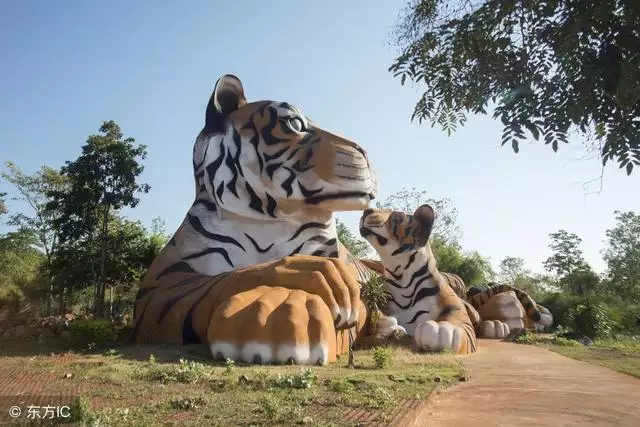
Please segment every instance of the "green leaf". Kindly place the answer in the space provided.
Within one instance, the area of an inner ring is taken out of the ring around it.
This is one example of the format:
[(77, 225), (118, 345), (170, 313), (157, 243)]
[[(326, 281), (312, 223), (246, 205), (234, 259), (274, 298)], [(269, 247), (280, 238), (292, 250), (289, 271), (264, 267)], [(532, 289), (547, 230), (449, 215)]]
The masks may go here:
[(626, 165), (626, 169), (627, 175), (630, 175), (632, 172), (634, 166), (632, 162), (630, 162)]
[(539, 140), (539, 132), (537, 128), (534, 124), (529, 122), (525, 122), (524, 124), (531, 133), (536, 141)]
[(519, 151), (519, 144), (517, 140), (515, 139), (513, 139), (512, 142), (512, 148), (515, 153), (518, 153)]

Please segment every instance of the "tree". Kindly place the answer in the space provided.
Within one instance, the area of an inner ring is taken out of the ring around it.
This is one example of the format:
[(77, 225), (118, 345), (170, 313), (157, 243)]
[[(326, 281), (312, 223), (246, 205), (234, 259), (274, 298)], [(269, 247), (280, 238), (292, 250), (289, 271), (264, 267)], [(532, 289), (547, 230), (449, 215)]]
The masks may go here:
[(597, 292), (598, 289), (601, 283), (600, 277), (588, 267), (575, 270), (570, 273), (561, 279), (560, 283), (565, 290), (570, 294), (582, 296), (587, 298)]
[(609, 289), (624, 299), (636, 303), (640, 303), (640, 216), (631, 211), (623, 212), (616, 211), (615, 216), (617, 223), (613, 228), (606, 231), (606, 235), (608, 239), (608, 246), (604, 252), (604, 259), (607, 263), (607, 275), (609, 279)]
[(503, 125), (502, 145), (510, 143), (516, 154), (526, 133), (557, 150), (560, 143), (567, 143), (571, 130), (585, 136), (591, 150), (596, 151), (604, 164), (613, 159), (631, 175), (634, 165), (640, 164), (640, 82), (640, 11), (637, 0), (537, 0), (410, 0), (396, 29), (395, 38), (400, 54), (389, 70), (404, 83), (408, 79), (424, 86), (425, 91), (415, 108), (412, 118), (441, 125), (449, 134), (465, 122), (467, 113), (486, 114), (489, 103), (494, 104), (493, 119), (500, 119)]
[(8, 160), (5, 164), (7, 170), (0, 175), (8, 182), (14, 186), (20, 196), (13, 199), (25, 202), (31, 211), (30, 215), (20, 212), (11, 215), (9, 225), (13, 226), (20, 230), (27, 230), (36, 237), (36, 245), (45, 255), (42, 275), (47, 282), (49, 290), (49, 297), (47, 301), (47, 312), (50, 312), (53, 296), (53, 281), (51, 277), (51, 267), (59, 239), (58, 231), (53, 224), (60, 214), (59, 210), (46, 209), (50, 199), (49, 194), (55, 191), (60, 192), (66, 191), (66, 181), (57, 171), (47, 166), (43, 166), (34, 175), (28, 175), (22, 172), (18, 166)]
[(3, 215), (7, 213), (7, 210), (5, 202), (6, 193), (0, 192), (0, 215)]
[(353, 256), (357, 258), (366, 258), (371, 251), (371, 247), (365, 240), (357, 238), (345, 224), (339, 220), (336, 220), (336, 224), (338, 239)]
[(525, 268), (525, 262), (523, 258), (515, 257), (506, 257), (499, 263), (500, 272), (500, 276), (501, 280), (509, 282), (514, 283), (521, 277), (527, 276), (531, 273)]
[(148, 184), (138, 184), (136, 180), (144, 168), (138, 159), (146, 159), (146, 146), (142, 145), (135, 146), (133, 137), (124, 139), (120, 128), (113, 120), (102, 123), (99, 135), (91, 135), (82, 149), (82, 155), (72, 162), (67, 161), (60, 171), (69, 181), (69, 192), (52, 191), (53, 201), (47, 205), (51, 210), (62, 209), (62, 216), (55, 222), (61, 233), (62, 243), (72, 240), (86, 240), (90, 245), (95, 236), (95, 231), (98, 230), (100, 242), (100, 269), (95, 296), (95, 311), (97, 316), (104, 316), (104, 301), (107, 277), (106, 273), (110, 214), (126, 206), (135, 207), (140, 200), (135, 195), (140, 192), (147, 193), (150, 188)]
[(445, 242), (450, 243), (457, 241), (460, 236), (460, 230), (456, 223), (457, 219), (457, 210), (452, 205), (450, 199), (438, 199), (428, 198), (426, 190), (418, 191), (415, 187), (408, 190), (402, 187), (402, 190), (388, 197), (381, 202), (376, 202), (376, 208), (381, 209), (392, 210), (404, 212), (408, 214), (413, 214), (418, 207), (424, 204), (428, 204), (432, 206), (436, 214), (436, 218), (432, 234)]
[(460, 245), (456, 242), (448, 243), (436, 235), (430, 239), (430, 244), (436, 260), (439, 271), (457, 274), (462, 278), (466, 286), (485, 284), (493, 279), (494, 275), (490, 262), (475, 251), (468, 253), (464, 253)]
[(506, 282), (517, 288), (526, 292), (535, 299), (540, 297), (548, 291), (557, 289), (557, 282), (548, 276), (540, 274), (534, 274), (529, 270), (525, 268), (525, 262), (523, 258), (510, 256), (505, 258), (499, 263), (500, 272), (499, 276), (501, 281)]
[[(113, 314), (113, 304), (119, 300), (133, 301), (139, 283), (164, 243), (156, 233), (147, 231), (140, 222), (127, 220), (118, 215), (110, 214), (109, 220), (107, 256), (105, 268), (105, 283), (109, 290), (109, 312)], [(60, 248), (54, 260), (54, 270), (58, 293), (62, 300), (60, 305), (64, 311), (65, 301), (72, 302), (70, 296), (81, 294), (95, 299), (95, 289), (91, 286), (96, 282), (91, 266), (101, 255), (101, 241), (95, 239), (88, 241), (77, 240), (65, 242)]]
[(575, 271), (589, 268), (585, 260), (579, 247), (583, 240), (577, 235), (573, 233), (569, 233), (565, 230), (561, 230), (550, 234), (551, 242), (549, 246), (554, 253), (544, 262), (544, 266), (547, 271), (554, 273), (561, 279)]
[(491, 281), (495, 275), (490, 262), (479, 254), (477, 251), (473, 251), (462, 256), (462, 262), (453, 270), (451, 272), (458, 274), (463, 280), (467, 287), (477, 285), (485, 284)]
[(19, 230), (0, 236), (0, 301), (5, 302), (12, 302), (16, 303), (23, 297), (27, 287), (32, 285), (38, 274), (38, 268), (42, 260), (42, 256), (33, 246), (37, 242), (37, 238), (34, 233), (29, 230)]

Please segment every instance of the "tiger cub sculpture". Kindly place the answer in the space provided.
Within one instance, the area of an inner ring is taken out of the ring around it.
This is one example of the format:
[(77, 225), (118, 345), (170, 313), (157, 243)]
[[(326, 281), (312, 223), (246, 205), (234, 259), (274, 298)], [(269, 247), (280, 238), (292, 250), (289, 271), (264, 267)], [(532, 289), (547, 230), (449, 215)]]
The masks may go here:
[[(467, 354), (475, 352), (477, 348), (476, 336), (474, 326), (465, 303), (456, 293), (450, 283), (453, 275), (439, 272), (429, 242), (435, 218), (433, 209), (428, 205), (421, 205), (412, 216), (402, 212), (368, 209), (364, 211), (360, 221), (360, 233), (374, 248), (379, 255), (384, 268), (385, 287), (390, 299), (383, 323), (394, 326), (390, 316), (397, 321), (397, 329), (402, 328), (412, 337), (419, 348), (425, 350), (451, 349), (460, 354)], [(510, 332), (506, 325), (499, 322), (494, 331), (502, 338)]]

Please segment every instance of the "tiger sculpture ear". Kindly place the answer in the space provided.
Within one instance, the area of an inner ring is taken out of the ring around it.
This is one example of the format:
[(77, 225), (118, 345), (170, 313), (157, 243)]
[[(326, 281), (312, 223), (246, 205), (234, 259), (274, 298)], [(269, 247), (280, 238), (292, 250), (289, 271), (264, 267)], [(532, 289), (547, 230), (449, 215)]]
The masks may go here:
[(205, 127), (208, 132), (216, 133), (224, 131), (224, 124), (227, 117), (233, 112), (247, 103), (244, 93), (242, 83), (239, 78), (231, 74), (226, 74), (219, 78), (216, 84), (206, 109), (205, 123)]
[(413, 215), (413, 219), (417, 221), (418, 225), (418, 229), (416, 235), (416, 242), (418, 246), (426, 246), (427, 243), (432, 231), (435, 218), (435, 214), (433, 209), (430, 205), (426, 204), (417, 208)]

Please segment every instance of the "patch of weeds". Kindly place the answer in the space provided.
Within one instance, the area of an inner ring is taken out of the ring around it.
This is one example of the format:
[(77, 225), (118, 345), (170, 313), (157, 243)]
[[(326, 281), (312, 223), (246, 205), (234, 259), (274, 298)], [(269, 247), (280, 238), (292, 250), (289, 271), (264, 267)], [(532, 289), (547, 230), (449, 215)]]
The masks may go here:
[(70, 415), (65, 421), (82, 425), (90, 424), (97, 420), (97, 416), (91, 409), (89, 401), (85, 399), (77, 396), (69, 406), (70, 412), (69, 410)]
[(577, 347), (583, 345), (579, 342), (574, 340), (561, 337), (558, 336), (553, 339), (552, 343), (555, 345), (562, 346), (566, 346)]
[(103, 354), (104, 356), (111, 357), (119, 356), (120, 354), (118, 350), (114, 349), (107, 349)]
[(355, 391), (355, 387), (353, 383), (343, 379), (337, 379), (330, 382), (329, 387), (330, 390), (337, 393), (349, 393)]
[(188, 384), (195, 384), (204, 380), (208, 379), (210, 373), (206, 365), (197, 362), (185, 360), (181, 358), (178, 364), (163, 365), (165, 366), (153, 364), (151, 368), (138, 374), (138, 378), (149, 381), (155, 381), (163, 383), (176, 382)]
[(272, 381), (272, 386), (279, 388), (289, 388), (306, 389), (310, 388), (314, 384), (317, 379), (316, 374), (312, 370), (308, 369), (304, 369), (300, 372), (295, 374), (290, 374), (286, 375), (280, 374)]
[(252, 376), (250, 382), (251, 387), (255, 390), (263, 390), (269, 388), (271, 384), (271, 379), (268, 373), (265, 369), (257, 369)]
[(531, 345), (535, 344), (539, 342), (538, 337), (534, 334), (529, 332), (525, 332), (525, 333), (521, 335), (516, 338), (515, 342), (519, 344), (526, 344)]
[(624, 351), (637, 353), (640, 352), (640, 339), (633, 337), (626, 337), (611, 338), (597, 339), (594, 343), (594, 347), (613, 349)]
[(232, 378), (227, 377), (225, 378), (219, 378), (211, 379), (209, 383), (211, 390), (219, 393), (228, 391), (232, 389), (236, 384)]
[(386, 389), (380, 386), (374, 385), (367, 390), (365, 395), (367, 400), (365, 404), (371, 408), (383, 408), (391, 403), (393, 399), (391, 393)]
[(391, 362), (391, 352), (388, 348), (380, 347), (375, 347), (372, 356), (374, 361), (374, 365), (376, 369), (383, 369), (389, 366)]
[(172, 399), (170, 402), (171, 407), (178, 410), (184, 411), (189, 410), (193, 410), (206, 405), (207, 401), (201, 397), (185, 397), (178, 399)]
[(94, 342), (93, 342), (86, 344), (81, 350), (81, 352), (86, 353), (92, 353), (96, 350), (97, 346), (98, 345)]
[(91, 423), (86, 423), (85, 425), (97, 426), (104, 425), (123, 425), (127, 423), (132, 421), (132, 411), (128, 408), (104, 408), (94, 413), (94, 418)]
[(234, 372), (235, 368), (235, 363), (233, 359), (227, 358), (225, 360), (225, 371), (227, 374), (231, 374)]
[(300, 406), (290, 406), (281, 403), (283, 401), (269, 395), (266, 395), (261, 398), (255, 412), (257, 412), (268, 420), (275, 423), (282, 422), (290, 423), (295, 419), (301, 418), (302, 413)]

